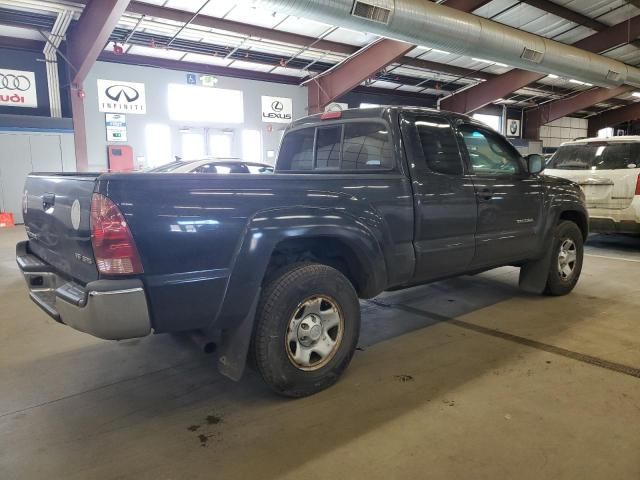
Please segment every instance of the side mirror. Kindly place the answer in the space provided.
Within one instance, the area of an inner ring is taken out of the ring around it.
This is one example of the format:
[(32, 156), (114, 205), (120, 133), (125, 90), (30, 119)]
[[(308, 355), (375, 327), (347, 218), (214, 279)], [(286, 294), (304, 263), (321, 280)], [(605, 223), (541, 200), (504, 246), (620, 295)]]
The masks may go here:
[(545, 160), (543, 156), (538, 154), (529, 154), (526, 158), (528, 170), (530, 174), (536, 174), (540, 173), (544, 170), (545, 166)]

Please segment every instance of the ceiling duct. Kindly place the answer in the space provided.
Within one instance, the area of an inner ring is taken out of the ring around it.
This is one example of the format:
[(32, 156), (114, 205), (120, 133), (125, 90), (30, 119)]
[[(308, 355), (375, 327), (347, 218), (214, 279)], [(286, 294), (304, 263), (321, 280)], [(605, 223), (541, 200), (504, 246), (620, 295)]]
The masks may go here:
[(298, 16), (357, 31), (367, 32), (390, 38), (466, 56), (489, 59), (515, 67), (546, 74), (553, 74), (599, 86), (611, 88), (625, 83), (640, 87), (640, 69), (616, 60), (510, 27), (484, 18), (425, 0), (244, 0), (273, 12)]

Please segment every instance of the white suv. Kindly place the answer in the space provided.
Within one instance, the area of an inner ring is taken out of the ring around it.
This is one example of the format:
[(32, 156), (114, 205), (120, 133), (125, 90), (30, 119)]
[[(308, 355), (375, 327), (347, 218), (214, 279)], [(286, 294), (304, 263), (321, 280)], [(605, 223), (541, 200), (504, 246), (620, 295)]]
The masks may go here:
[(620, 137), (583, 139), (565, 143), (560, 147), (547, 163), (545, 174), (566, 178), (577, 182), (584, 190), (590, 217), (590, 228), (592, 232), (609, 233), (640, 233), (640, 136), (622, 136)]

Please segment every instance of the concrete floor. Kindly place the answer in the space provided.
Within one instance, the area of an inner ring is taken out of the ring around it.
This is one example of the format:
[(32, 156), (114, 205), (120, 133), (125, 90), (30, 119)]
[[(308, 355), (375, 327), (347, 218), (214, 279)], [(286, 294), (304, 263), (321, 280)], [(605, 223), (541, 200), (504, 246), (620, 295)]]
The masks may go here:
[(405, 478), (462, 479), (640, 479), (640, 240), (623, 237), (591, 237), (582, 279), (572, 295), (558, 299), (525, 295), (516, 290), (517, 272), (509, 268), (381, 296), (376, 303), (364, 302), (362, 346), (345, 376), (335, 387), (311, 398), (289, 401), (270, 395), (253, 371), (237, 384), (217, 375), (212, 359), (179, 339), (162, 335), (121, 343), (101, 341), (54, 323), (30, 303), (15, 264), (13, 246), (25, 234), (21, 228), (0, 231), (0, 479), (245, 479)]

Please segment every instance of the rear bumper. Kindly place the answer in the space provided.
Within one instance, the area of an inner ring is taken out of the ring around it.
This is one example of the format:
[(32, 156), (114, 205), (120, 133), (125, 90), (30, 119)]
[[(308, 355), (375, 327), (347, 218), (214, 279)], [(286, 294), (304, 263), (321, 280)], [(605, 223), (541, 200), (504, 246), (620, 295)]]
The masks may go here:
[(636, 196), (628, 207), (623, 209), (615, 209), (593, 208), (589, 208), (590, 222), (590, 231), (597, 233), (631, 233), (640, 234), (640, 196)]
[(17, 243), (16, 250), (16, 260), (28, 286), (30, 298), (43, 310), (54, 319), (77, 330), (105, 339), (116, 340), (135, 338), (148, 335), (151, 331), (151, 322), (145, 293), (142, 282), (137, 279), (109, 280), (100, 280), (88, 283), (85, 287), (58, 275), (53, 268), (29, 252), (28, 241)]

